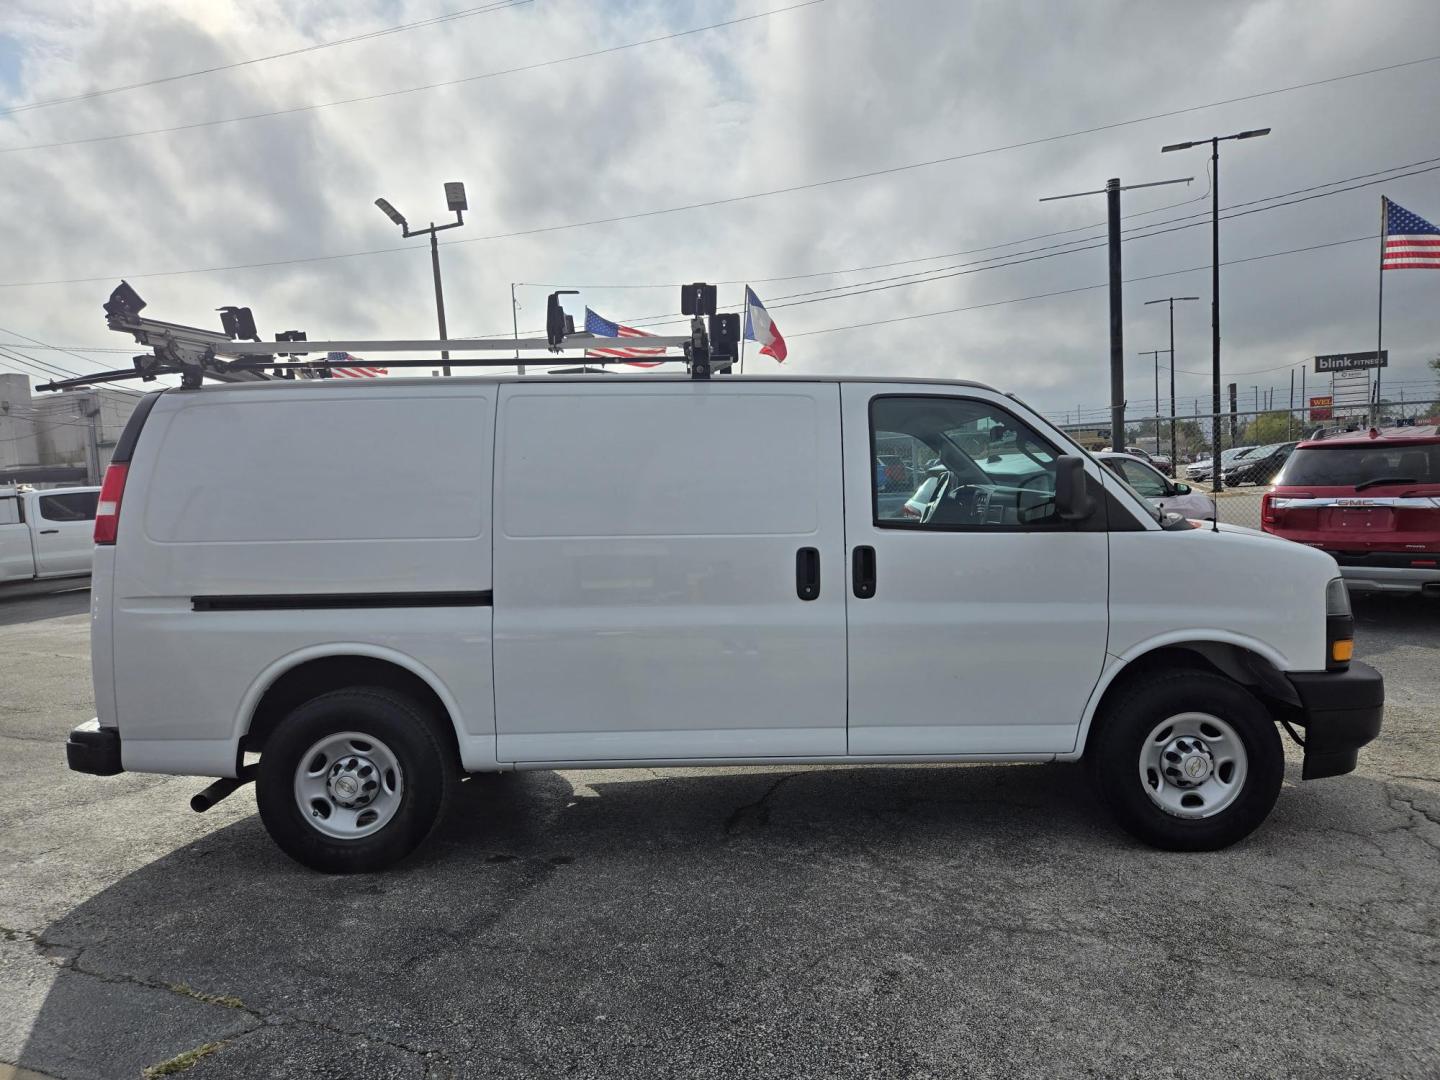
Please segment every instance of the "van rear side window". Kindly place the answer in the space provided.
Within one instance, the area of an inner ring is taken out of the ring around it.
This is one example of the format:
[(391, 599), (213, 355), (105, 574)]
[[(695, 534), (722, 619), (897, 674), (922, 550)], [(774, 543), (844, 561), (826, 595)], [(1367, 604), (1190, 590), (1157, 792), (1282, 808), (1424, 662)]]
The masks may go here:
[(251, 400), (198, 402), (157, 420), (168, 419), (145, 490), (145, 529), (151, 540), (174, 543), (477, 538), (485, 529), (487, 513), (478, 476), (489, 468), (493, 406), (481, 397), (452, 395), (360, 396), (300, 401)]
[(70, 522), (93, 521), (96, 515), (98, 492), (71, 492), (62, 494), (42, 495), (38, 498), (39, 514), (48, 521), (61, 522)]

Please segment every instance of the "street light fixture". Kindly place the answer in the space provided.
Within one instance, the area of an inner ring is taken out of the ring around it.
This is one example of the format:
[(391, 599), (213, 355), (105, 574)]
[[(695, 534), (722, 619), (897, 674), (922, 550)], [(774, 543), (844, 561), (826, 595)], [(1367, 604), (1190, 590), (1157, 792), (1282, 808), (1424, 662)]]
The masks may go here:
[[(411, 230), (405, 218), (385, 198), (377, 198), (374, 203), (392, 222), (401, 227), (403, 238), (429, 234), (433, 275), (440, 340), (448, 340), (445, 317), (436, 232), (458, 227), (464, 224), (463, 214), (468, 208), (463, 182), (445, 182), (444, 187), (448, 209), (455, 213), (456, 221), (438, 226), (431, 222), (428, 228)], [(448, 349), (441, 352), (443, 376), (451, 375)]]
[(1212, 453), (1213, 457), (1212, 490), (1218, 493), (1221, 489), (1219, 462), (1221, 451), (1220, 415), (1221, 411), (1220, 332), (1219, 245), (1219, 201), (1218, 142), (1249, 139), (1270, 134), (1272, 128), (1253, 129), (1230, 135), (1171, 144), (1162, 147), (1162, 153), (1187, 149), (1209, 143), (1211, 148), (1212, 182), (1212, 410)]
[(1145, 302), (1145, 306), (1160, 303), (1169, 303), (1170, 346), (1168, 351), (1170, 356), (1170, 410), (1171, 453), (1172, 465), (1178, 465), (1176, 430), (1175, 363), (1174, 336), (1174, 302), (1197, 300), (1201, 298), (1192, 296), (1178, 297), (1173, 296)]

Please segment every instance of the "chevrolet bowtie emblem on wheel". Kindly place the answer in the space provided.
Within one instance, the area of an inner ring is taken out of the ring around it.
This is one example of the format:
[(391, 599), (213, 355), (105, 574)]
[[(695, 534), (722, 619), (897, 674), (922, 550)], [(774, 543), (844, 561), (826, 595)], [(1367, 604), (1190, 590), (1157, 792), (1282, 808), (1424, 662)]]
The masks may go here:
[(1205, 770), (1205, 762), (1199, 756), (1192, 756), (1187, 761), (1185, 765), (1185, 770), (1188, 776), (1195, 778), (1200, 776)]

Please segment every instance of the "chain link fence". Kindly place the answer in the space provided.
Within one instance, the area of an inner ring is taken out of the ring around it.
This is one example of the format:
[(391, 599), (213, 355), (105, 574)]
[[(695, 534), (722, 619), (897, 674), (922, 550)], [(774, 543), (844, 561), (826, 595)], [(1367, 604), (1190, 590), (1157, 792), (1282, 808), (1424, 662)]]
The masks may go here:
[[(1153, 465), (1164, 477), (1150, 476), (1146, 487), (1135, 481), (1145, 474), (1125, 466), (1124, 477), (1150, 499), (1188, 513), (1180, 504), (1186, 494), (1205, 494), (1213, 500), (1219, 521), (1260, 529), (1262, 497), (1280, 473), (1297, 442), (1351, 431), (1440, 424), (1440, 397), (1422, 400), (1371, 405), (1236, 410), (1214, 414), (1209, 412), (1170, 416), (1128, 417), (1124, 451)], [(1113, 447), (1108, 423), (1078, 423), (1065, 417), (1059, 423), (1074, 439), (1093, 452)], [(1212, 437), (1218, 425), (1221, 451), (1218, 481), (1213, 464)]]

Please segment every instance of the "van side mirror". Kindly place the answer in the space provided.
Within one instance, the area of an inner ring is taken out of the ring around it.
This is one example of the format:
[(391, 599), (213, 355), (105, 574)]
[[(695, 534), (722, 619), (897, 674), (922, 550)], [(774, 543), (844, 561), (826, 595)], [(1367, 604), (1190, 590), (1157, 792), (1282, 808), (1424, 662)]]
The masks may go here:
[(1094, 511), (1095, 501), (1089, 493), (1083, 457), (1075, 455), (1062, 455), (1056, 460), (1055, 489), (1055, 506), (1057, 516), (1063, 520), (1076, 521), (1085, 519)]
[(1177, 495), (1186, 495), (1191, 493), (1193, 489), (1188, 483), (1181, 482), (1177, 482), (1172, 485), (1173, 493)]

